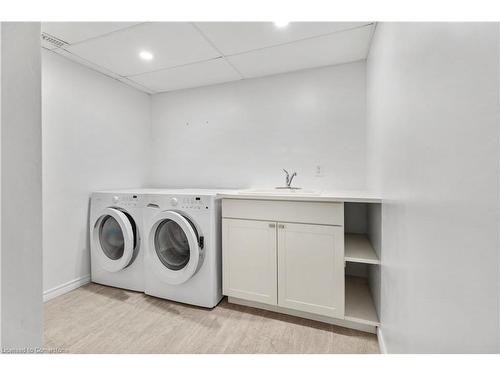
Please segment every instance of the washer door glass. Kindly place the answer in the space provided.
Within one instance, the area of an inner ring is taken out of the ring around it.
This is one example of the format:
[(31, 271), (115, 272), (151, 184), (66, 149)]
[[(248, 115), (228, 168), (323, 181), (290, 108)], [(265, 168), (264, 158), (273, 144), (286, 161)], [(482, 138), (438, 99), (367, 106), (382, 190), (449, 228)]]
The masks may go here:
[(99, 234), (99, 240), (103, 251), (106, 256), (112, 260), (116, 260), (123, 257), (125, 244), (124, 237), (122, 230), (119, 224), (116, 219), (110, 216), (105, 216), (101, 222)]
[(138, 241), (138, 236), (133, 218), (127, 213), (115, 208), (109, 207), (102, 210), (94, 224), (91, 234), (92, 250), (92, 255), (99, 263), (101, 267), (110, 272), (117, 272), (127, 267), (134, 258), (136, 244)]
[(188, 239), (184, 231), (179, 224), (172, 220), (166, 219), (159, 224), (155, 234), (154, 244), (157, 255), (160, 260), (167, 268), (175, 271), (183, 269), (189, 262), (190, 258), (190, 247)]

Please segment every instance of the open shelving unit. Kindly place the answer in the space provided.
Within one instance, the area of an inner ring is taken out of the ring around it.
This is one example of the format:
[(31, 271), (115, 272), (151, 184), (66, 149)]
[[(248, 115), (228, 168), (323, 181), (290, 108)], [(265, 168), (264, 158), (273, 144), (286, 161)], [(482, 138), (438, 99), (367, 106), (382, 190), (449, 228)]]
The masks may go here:
[[(369, 203), (345, 204), (344, 260), (346, 265), (345, 272), (345, 307), (344, 318), (349, 321), (374, 327), (380, 326), (377, 308), (377, 303), (379, 299), (379, 280), (381, 260), (379, 256), (381, 249), (381, 217), (380, 204), (376, 205)], [(373, 244), (370, 239), (375, 240)]]

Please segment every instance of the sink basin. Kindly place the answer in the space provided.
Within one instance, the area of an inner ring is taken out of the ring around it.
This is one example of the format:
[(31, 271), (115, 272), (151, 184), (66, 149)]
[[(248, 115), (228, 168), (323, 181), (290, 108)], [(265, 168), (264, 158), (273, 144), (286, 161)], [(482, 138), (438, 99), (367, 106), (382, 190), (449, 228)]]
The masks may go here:
[(267, 189), (251, 189), (238, 191), (238, 194), (267, 195), (298, 195), (319, 196), (320, 192), (317, 191), (298, 188), (269, 188)]

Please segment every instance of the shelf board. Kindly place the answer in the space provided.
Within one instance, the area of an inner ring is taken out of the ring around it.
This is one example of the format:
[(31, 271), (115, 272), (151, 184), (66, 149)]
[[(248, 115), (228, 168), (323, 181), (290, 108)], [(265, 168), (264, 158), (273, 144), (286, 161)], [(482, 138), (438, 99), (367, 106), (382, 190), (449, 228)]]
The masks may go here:
[(380, 264), (380, 261), (377, 256), (368, 238), (365, 234), (357, 234), (345, 233), (345, 261), (352, 262), (371, 264)]
[(345, 320), (368, 325), (376, 326), (380, 325), (375, 307), (369, 288), (367, 280), (363, 278), (350, 276), (346, 276), (345, 283)]

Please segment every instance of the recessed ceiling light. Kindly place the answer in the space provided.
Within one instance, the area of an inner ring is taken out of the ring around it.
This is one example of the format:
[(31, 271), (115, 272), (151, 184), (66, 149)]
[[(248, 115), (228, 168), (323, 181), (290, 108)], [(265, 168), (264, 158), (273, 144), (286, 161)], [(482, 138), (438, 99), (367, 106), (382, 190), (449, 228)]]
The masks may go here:
[(285, 27), (289, 25), (289, 22), (287, 21), (276, 21), (278, 22), (274, 22), (275, 26), (279, 28), (281, 28)]
[(149, 61), (153, 59), (154, 57), (152, 53), (148, 51), (141, 51), (139, 54), (139, 56), (141, 59)]

